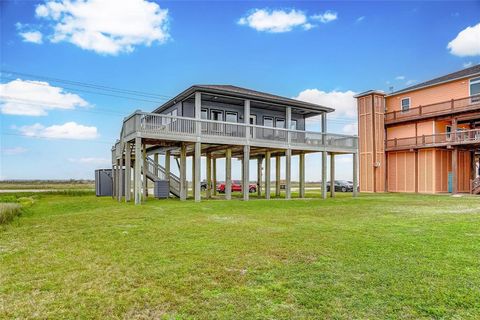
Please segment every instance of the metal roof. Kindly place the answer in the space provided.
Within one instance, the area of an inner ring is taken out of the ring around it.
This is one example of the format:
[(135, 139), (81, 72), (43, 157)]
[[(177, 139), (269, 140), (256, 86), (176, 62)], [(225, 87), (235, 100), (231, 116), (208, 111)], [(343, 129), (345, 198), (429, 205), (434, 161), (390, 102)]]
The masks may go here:
[(312, 103), (311, 103), (267, 93), (231, 85), (193, 85), (172, 99), (155, 109), (154, 112), (158, 112), (174, 104), (187, 98), (196, 92), (199, 92), (216, 95), (214, 94), (244, 99), (248, 99), (265, 103), (270, 103), (278, 105), (295, 107), (296, 108), (317, 112), (332, 112), (336, 109)]
[(387, 96), (393, 96), (398, 94), (412, 91), (426, 87), (428, 87), (460, 79), (473, 76), (478, 75), (480, 76), (480, 64), (474, 66), (442, 76), (402, 89), (388, 94)]

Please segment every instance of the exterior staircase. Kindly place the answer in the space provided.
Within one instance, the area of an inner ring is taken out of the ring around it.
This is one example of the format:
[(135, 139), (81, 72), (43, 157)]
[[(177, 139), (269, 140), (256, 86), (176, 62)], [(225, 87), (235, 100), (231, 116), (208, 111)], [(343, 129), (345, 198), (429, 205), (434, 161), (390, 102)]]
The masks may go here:
[(477, 178), (471, 181), (471, 194), (480, 194), (480, 177), (477, 177)]
[(169, 181), (169, 189), (170, 193), (176, 197), (180, 198), (180, 178), (172, 173), (169, 173), (169, 177), (167, 179), (167, 175), (166, 171), (164, 167), (154, 162), (151, 158), (147, 157), (147, 166), (146, 174), (147, 178), (153, 181), (164, 180), (168, 180)]

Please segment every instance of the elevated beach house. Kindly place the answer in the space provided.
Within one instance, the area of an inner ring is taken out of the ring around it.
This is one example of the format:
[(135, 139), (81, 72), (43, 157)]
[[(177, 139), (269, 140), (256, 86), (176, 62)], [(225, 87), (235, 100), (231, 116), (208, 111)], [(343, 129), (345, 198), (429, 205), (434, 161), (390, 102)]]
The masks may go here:
[[(216, 190), (216, 159), (225, 157), (225, 199), (231, 199), (231, 159), (234, 157), (242, 160), (242, 192), (244, 201), (249, 199), (249, 160), (256, 159), (258, 164), (257, 193), (269, 200), (271, 185), (271, 157), (276, 158), (275, 195), (280, 195), (280, 158), (285, 156), (285, 198), (291, 198), (291, 156), (299, 156), (299, 197), (305, 197), (305, 153), (321, 152), (323, 161), (317, 165), (322, 166), (322, 195), (326, 198), (327, 166), (327, 154), (329, 154), (332, 168), (330, 178), (334, 182), (335, 154), (353, 154), (353, 176), (356, 181), (357, 137), (345, 135), (327, 133), (327, 114), (335, 110), (332, 108), (229, 85), (193, 85), (150, 113), (137, 111), (124, 119), (120, 137), (112, 148), (112, 160), (114, 183), (114, 194), (120, 201), (124, 195), (126, 201), (130, 201), (133, 192), (135, 203), (141, 203), (142, 199), (148, 195), (147, 180), (168, 182), (169, 193), (183, 200), (187, 199), (186, 160), (188, 156), (192, 157), (193, 168), (192, 181), (194, 200), (201, 201), (201, 157), (206, 156), (206, 190), (205, 195), (208, 199)], [(320, 115), (322, 124), (320, 132), (305, 131), (306, 118)], [(179, 177), (170, 171), (172, 163), (178, 166)], [(166, 156), (163, 165), (158, 162), (159, 154)], [(264, 175), (265, 187), (262, 191), (262, 179)], [(177, 161), (171, 162), (172, 157)]]

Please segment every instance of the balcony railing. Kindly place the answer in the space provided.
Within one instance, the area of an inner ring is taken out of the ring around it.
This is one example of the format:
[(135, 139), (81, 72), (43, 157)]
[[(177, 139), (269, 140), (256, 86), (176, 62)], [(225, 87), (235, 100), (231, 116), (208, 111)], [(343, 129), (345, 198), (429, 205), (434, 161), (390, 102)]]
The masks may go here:
[(135, 133), (152, 138), (166, 139), (191, 140), (201, 137), (202, 142), (244, 144), (259, 145), (283, 148), (307, 147), (311, 148), (327, 148), (356, 152), (359, 139), (355, 136), (296, 130), (290, 130), (286, 129), (220, 121), (207, 120), (151, 113), (136, 112), (124, 120), (122, 132), (124, 138)]
[(436, 116), (456, 112), (468, 111), (478, 109), (480, 108), (480, 95), (475, 95), (464, 98), (454, 99), (438, 103), (415, 107), (405, 111), (398, 110), (398, 111), (385, 112), (385, 120), (386, 124), (412, 120), (424, 117)]
[(472, 144), (476, 143), (480, 143), (480, 129), (473, 129), (471, 130), (465, 130), (454, 132), (448, 133), (444, 133), (429, 135), (424, 135), (415, 137), (411, 137), (394, 139), (388, 139), (386, 143), (386, 150), (432, 147), (451, 145)]

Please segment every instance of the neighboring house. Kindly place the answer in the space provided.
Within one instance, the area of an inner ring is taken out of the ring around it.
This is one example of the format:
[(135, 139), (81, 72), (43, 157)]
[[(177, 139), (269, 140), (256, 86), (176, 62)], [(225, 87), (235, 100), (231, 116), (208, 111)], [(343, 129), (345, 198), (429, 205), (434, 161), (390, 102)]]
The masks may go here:
[(359, 132), (360, 174), (360, 192), (418, 192), (422, 193), (461, 192), (480, 193), (478, 170), (480, 143), (480, 64), (388, 94), (378, 91), (370, 91), (357, 95)]
[[(120, 200), (122, 196), (121, 186), (125, 185), (125, 199), (129, 202), (133, 188), (136, 203), (140, 203), (143, 197), (147, 196), (146, 179), (154, 181), (168, 180), (170, 192), (183, 200), (187, 198), (186, 157), (191, 156), (193, 161), (193, 191), (196, 202), (200, 200), (201, 180), (201, 157), (206, 156), (207, 197), (216, 192), (216, 158), (226, 158), (226, 185), (225, 198), (231, 199), (231, 157), (242, 159), (242, 185), (249, 185), (249, 159), (256, 159), (258, 164), (257, 194), (262, 195), (261, 180), (265, 177), (265, 197), (270, 198), (270, 175), (271, 157), (276, 158), (275, 192), (278, 197), (280, 190), (280, 157), (286, 157), (285, 174), (286, 178), (285, 197), (290, 199), (291, 159), (295, 154), (299, 156), (300, 197), (304, 197), (305, 187), (305, 153), (322, 152), (322, 180), (326, 183), (327, 153), (331, 155), (330, 160), (334, 168), (334, 154), (354, 154), (356, 160), (358, 138), (353, 136), (326, 133), (326, 114), (335, 110), (327, 107), (261, 92), (228, 85), (195, 85), (182, 92), (172, 99), (150, 113), (137, 111), (124, 120), (120, 137), (112, 149), (112, 163), (114, 171), (115, 193)], [(322, 132), (305, 132), (305, 119), (314, 116), (322, 116)], [(176, 157), (180, 176), (176, 176), (171, 173), (171, 156)], [(244, 201), (249, 199), (249, 188), (242, 188)], [(158, 164), (159, 154), (165, 155), (165, 165)], [(326, 198), (326, 187), (324, 182), (323, 195)], [(330, 176), (334, 181), (334, 169)], [(262, 167), (265, 159), (265, 171)]]

